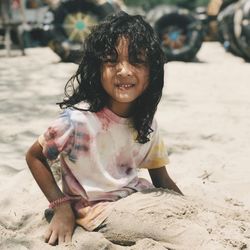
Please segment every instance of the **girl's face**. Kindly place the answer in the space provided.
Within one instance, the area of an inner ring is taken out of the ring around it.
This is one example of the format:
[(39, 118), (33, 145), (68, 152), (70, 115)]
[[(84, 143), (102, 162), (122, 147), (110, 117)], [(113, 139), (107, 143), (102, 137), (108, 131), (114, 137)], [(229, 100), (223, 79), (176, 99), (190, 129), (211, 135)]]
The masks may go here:
[(117, 54), (117, 58), (112, 58), (112, 56), (107, 56), (102, 65), (101, 76), (101, 83), (104, 89), (110, 98), (109, 103), (109, 108), (115, 113), (120, 116), (126, 117), (129, 116), (130, 109), (133, 103), (144, 91), (147, 87), (149, 83), (149, 67), (146, 61), (144, 53), (142, 54), (136, 62), (131, 62), (131, 59), (129, 58), (128, 49), (129, 41), (126, 37), (122, 37), (118, 39), (116, 48)]

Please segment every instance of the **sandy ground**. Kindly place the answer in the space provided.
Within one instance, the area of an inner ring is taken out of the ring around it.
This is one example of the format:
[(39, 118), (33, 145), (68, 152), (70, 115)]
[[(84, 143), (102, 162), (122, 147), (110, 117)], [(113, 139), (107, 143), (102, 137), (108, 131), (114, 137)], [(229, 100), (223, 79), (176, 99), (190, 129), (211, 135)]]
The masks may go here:
[[(171, 163), (168, 167), (169, 172), (186, 196), (182, 204), (191, 204), (197, 212), (191, 219), (205, 228), (212, 239), (206, 249), (250, 249), (250, 170), (249, 165), (250, 139), (250, 66), (241, 59), (225, 52), (218, 43), (204, 43), (197, 57), (199, 62), (192, 63), (174, 62), (169, 63), (166, 68), (166, 82), (163, 98), (157, 113), (158, 120), (168, 147)], [(42, 213), (48, 204), (28, 170), (24, 158), (25, 152), (37, 137), (57, 115), (58, 109), (55, 103), (62, 99), (65, 82), (76, 69), (76, 65), (72, 64), (61, 63), (58, 57), (48, 48), (27, 49), (25, 57), (17, 56), (9, 58), (5, 57), (0, 52), (0, 155), (0, 249), (114, 249), (168, 249), (162, 242), (154, 240), (149, 237), (139, 240), (132, 246), (121, 246), (110, 242), (99, 233), (87, 233), (77, 227), (72, 244), (64, 246), (51, 247), (43, 242), (43, 235), (47, 225)], [(160, 204), (154, 208), (156, 212), (162, 211)], [(147, 176), (146, 172), (141, 174)]]

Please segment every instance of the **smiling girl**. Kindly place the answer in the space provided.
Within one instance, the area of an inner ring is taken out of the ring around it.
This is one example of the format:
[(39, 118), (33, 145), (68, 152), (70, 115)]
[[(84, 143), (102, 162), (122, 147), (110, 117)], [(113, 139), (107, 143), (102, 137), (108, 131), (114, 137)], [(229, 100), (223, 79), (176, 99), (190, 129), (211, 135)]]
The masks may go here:
[[(94, 28), (84, 43), (83, 58), (76, 73), (69, 81), (66, 86), (66, 98), (59, 104), (63, 111), (60, 115), (48, 128), (29, 149), (26, 157), (28, 165), (36, 181), (49, 202), (54, 214), (45, 237), (49, 244), (61, 243), (70, 241), (76, 223), (90, 231), (100, 228), (113, 211), (117, 201), (132, 194), (157, 187), (166, 188), (182, 193), (169, 176), (165, 167), (168, 162), (167, 153), (154, 116), (162, 94), (165, 59), (157, 38), (149, 24), (145, 22), (141, 16), (131, 16), (123, 12), (111, 16)], [(60, 157), (62, 176), (62, 191), (58, 186), (52, 174), (47, 160), (54, 160)], [(138, 176), (138, 168), (148, 168), (152, 183)]]

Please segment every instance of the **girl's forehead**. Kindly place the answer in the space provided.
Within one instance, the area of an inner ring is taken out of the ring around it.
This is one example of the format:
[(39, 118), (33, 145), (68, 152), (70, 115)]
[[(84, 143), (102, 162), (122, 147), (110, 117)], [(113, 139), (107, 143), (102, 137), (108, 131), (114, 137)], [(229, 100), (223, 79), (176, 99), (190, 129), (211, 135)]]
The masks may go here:
[[(124, 53), (129, 54), (130, 38), (125, 36), (122, 36), (118, 37), (118, 38), (116, 42), (115, 48), (118, 53)], [(139, 54), (143, 54), (145, 55), (147, 51), (147, 49), (143, 48), (138, 46), (136, 51), (133, 51), (133, 53)]]
[(118, 37), (116, 44), (116, 47), (115, 45), (117, 52), (123, 52), (128, 50), (129, 44), (130, 43), (129, 38), (122, 36), (123, 37)]

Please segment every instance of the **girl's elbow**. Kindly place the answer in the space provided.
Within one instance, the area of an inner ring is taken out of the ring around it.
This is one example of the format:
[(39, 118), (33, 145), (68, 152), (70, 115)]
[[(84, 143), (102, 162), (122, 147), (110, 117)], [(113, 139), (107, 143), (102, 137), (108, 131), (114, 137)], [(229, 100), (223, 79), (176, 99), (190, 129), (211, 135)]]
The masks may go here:
[(33, 159), (34, 159), (34, 157), (32, 153), (32, 149), (30, 148), (29, 148), (25, 155), (25, 159), (28, 167), (31, 168)]
[(25, 159), (28, 166), (30, 169), (33, 165), (33, 162), (37, 160), (42, 160), (40, 159), (44, 156), (42, 156), (42, 150), (39, 144), (38, 146), (36, 141), (28, 150), (25, 155)]

